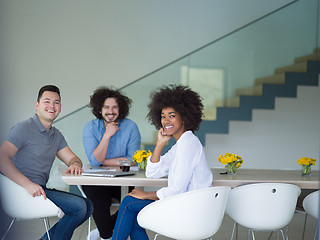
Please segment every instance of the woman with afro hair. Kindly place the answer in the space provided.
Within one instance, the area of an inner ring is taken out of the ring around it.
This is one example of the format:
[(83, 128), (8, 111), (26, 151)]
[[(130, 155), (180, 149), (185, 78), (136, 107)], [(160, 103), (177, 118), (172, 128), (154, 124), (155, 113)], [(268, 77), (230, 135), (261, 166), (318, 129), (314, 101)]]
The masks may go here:
[[(150, 110), (147, 117), (158, 130), (158, 139), (153, 153), (148, 159), (146, 173), (146, 178), (160, 178), (168, 175), (168, 186), (160, 189), (154, 192), (146, 192), (138, 188), (136, 188), (125, 197), (121, 204), (112, 237), (113, 240), (126, 240), (130, 236), (130, 240), (143, 240), (148, 239), (145, 229), (139, 226), (137, 220), (137, 215), (142, 208), (156, 200), (163, 199), (178, 194), (194, 190), (211, 187), (213, 178), (210, 170), (207, 164), (203, 148), (198, 138), (194, 135), (194, 131), (198, 130), (201, 120), (203, 107), (200, 96), (189, 88), (185, 86), (177, 85), (172, 85), (158, 89), (151, 94), (151, 102), (148, 106)], [(168, 152), (161, 156), (161, 153), (164, 147), (173, 136), (176, 142)]]

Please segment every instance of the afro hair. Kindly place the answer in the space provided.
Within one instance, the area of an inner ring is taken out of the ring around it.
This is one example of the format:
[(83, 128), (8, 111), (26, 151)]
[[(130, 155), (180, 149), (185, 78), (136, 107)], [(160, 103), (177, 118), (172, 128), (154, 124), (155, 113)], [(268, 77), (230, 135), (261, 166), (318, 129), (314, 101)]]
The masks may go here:
[(198, 93), (195, 92), (186, 86), (178, 85), (168, 85), (170, 86), (165, 86), (152, 92), (150, 96), (151, 102), (148, 106), (150, 110), (147, 116), (150, 122), (158, 129), (162, 128), (161, 121), (161, 113), (163, 108), (171, 107), (175, 109), (181, 116), (181, 117), (184, 122), (186, 130), (190, 130), (193, 132), (199, 129), (199, 126), (202, 119), (202, 113), (203, 107), (202, 100)]

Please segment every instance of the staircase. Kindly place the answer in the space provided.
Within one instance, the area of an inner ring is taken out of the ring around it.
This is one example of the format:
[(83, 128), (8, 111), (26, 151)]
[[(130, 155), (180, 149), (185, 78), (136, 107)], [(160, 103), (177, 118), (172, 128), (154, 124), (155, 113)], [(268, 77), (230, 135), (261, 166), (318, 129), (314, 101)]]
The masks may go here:
[(252, 109), (274, 109), (275, 103), (275, 97), (290, 97), (295, 98), (297, 94), (297, 85), (303, 85), (318, 86), (318, 80), (320, 72), (320, 48), (314, 50), (313, 54), (301, 57), (295, 59), (295, 63), (292, 65), (275, 69), (275, 75), (257, 79), (256, 78), (254, 87), (239, 89), (236, 92), (236, 96), (235, 98), (223, 100), (218, 103), (217, 112), (217, 119), (214, 121), (203, 120), (201, 124), (200, 129), (196, 134), (205, 146), (205, 133), (223, 133), (227, 134), (229, 131), (229, 120), (247, 121), (251, 121), (252, 115)]
[[(205, 145), (205, 134), (210, 133), (229, 134), (229, 121), (252, 121), (252, 109), (275, 109), (275, 97), (286, 97), (297, 98), (297, 86), (301, 85), (318, 86), (320, 70), (320, 48), (316, 48), (312, 54), (305, 56), (296, 58), (293, 65), (283, 67), (275, 69), (275, 75), (256, 79), (254, 87), (238, 89), (234, 98), (228, 99), (224, 99), (217, 101), (216, 120), (202, 120), (199, 131), (195, 132), (195, 133), (199, 138), (203, 145)], [(175, 142), (172, 138), (164, 151), (167, 151)], [(152, 145), (146, 145), (145, 148), (152, 151), (155, 147)]]

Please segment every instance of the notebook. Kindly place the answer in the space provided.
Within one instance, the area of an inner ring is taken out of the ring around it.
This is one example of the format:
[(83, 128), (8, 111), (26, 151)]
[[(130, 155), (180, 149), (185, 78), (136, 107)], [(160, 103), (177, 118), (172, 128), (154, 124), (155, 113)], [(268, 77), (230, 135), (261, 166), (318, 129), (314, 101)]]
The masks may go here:
[(100, 169), (85, 169), (82, 174), (84, 176), (89, 176), (106, 177), (116, 177), (127, 176), (134, 175), (135, 173), (130, 171), (128, 172), (116, 171), (112, 170)]

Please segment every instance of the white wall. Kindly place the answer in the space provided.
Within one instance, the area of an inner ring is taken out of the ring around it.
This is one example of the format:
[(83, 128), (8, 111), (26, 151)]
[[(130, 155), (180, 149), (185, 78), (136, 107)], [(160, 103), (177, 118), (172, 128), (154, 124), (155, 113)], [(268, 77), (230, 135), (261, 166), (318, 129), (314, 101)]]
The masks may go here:
[(35, 111), (33, 105), (39, 88), (45, 84), (56, 84), (61, 88), (63, 105), (61, 117), (88, 103), (89, 97), (95, 88), (102, 85), (121, 87), (174, 60), (292, 1), (293, 0), (244, 0), (240, 1), (234, 0), (178, 0), (174, 1), (166, 0), (151, 1), (147, 0), (120, 0), (116, 1), (86, 0), (58, 0), (54, 1), (32, 0), (0, 0), (0, 37), (1, 79), (0, 106), (2, 114), (0, 120), (0, 141), (6, 136), (10, 127), (17, 122), (32, 116)]
[(302, 157), (309, 157), (318, 159), (314, 169), (319, 169), (320, 149), (320, 124), (319, 126), (320, 112), (319, 104), (320, 102), (320, 85), (316, 87), (308, 86), (298, 86), (297, 98), (276, 98), (275, 110), (253, 110), (252, 121), (230, 121), (229, 134), (208, 134), (206, 137), (206, 143), (205, 150), (210, 166), (221, 168), (225, 166), (218, 162), (218, 156), (227, 152), (239, 154), (245, 160), (241, 168), (262, 169), (301, 169), (296, 160)]

